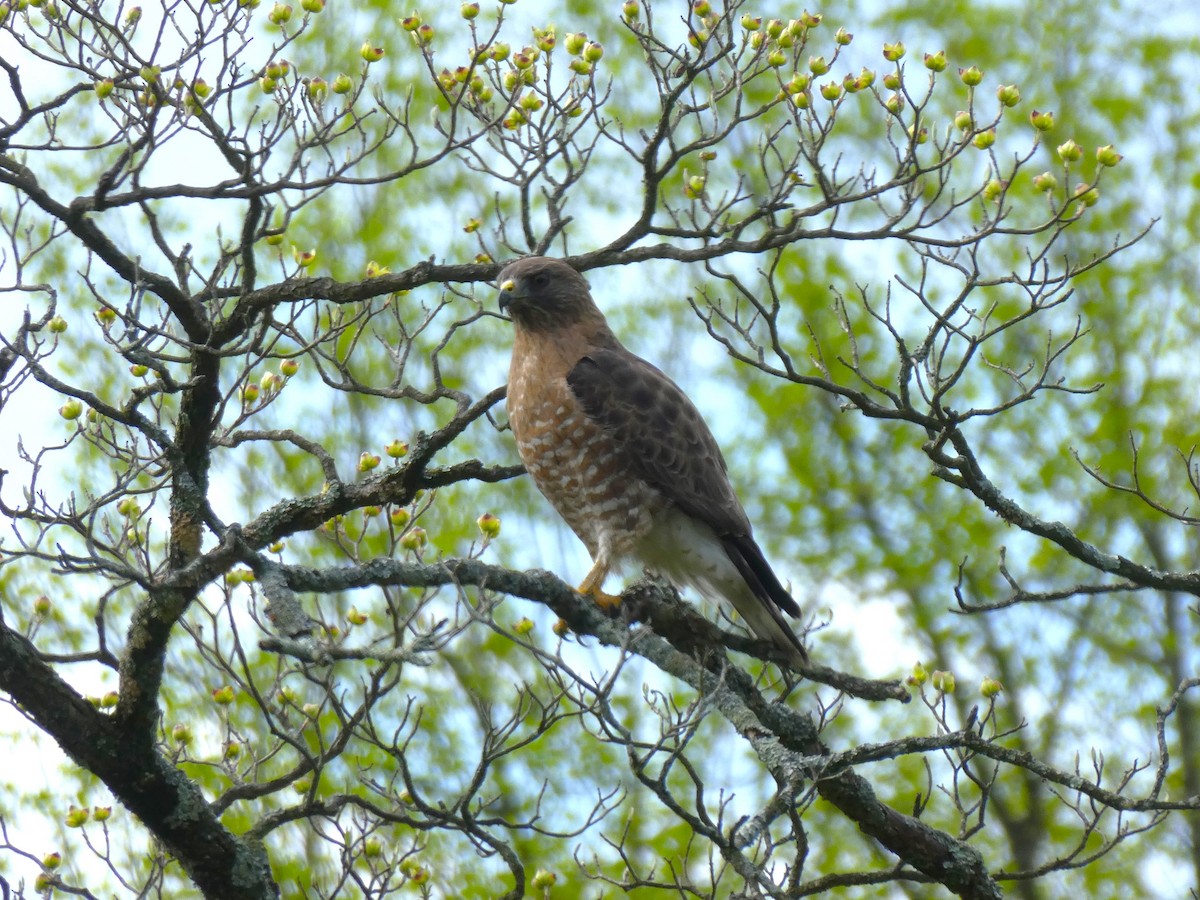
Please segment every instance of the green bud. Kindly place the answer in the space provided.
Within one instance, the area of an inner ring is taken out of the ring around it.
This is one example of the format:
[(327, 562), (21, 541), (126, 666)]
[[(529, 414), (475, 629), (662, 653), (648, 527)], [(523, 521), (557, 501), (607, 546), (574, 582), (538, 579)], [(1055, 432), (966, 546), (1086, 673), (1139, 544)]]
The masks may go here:
[(943, 49), (935, 54), (924, 53), (924, 64), (927, 69), (934, 72), (943, 72), (947, 66), (946, 52)]
[(853, 39), (853, 34), (849, 33), (844, 27), (838, 29), (834, 37), (836, 43), (841, 46), (849, 45)]
[(832, 102), (840, 98), (843, 93), (843, 86), (834, 80), (821, 85), (819, 89), (821, 96), (825, 99)]
[(566, 35), (564, 45), (566, 49), (571, 55), (576, 56), (581, 53), (587, 41), (587, 34), (580, 32), (573, 32)]
[(1057, 146), (1057, 153), (1061, 160), (1065, 163), (1077, 161), (1082, 157), (1082, 149), (1072, 138)]
[(971, 66), (967, 68), (960, 68), (959, 71), (960, 78), (965, 85), (972, 87), (979, 85), (983, 78), (983, 72), (976, 66)]
[(1046, 132), (1050, 130), (1054, 127), (1054, 113), (1049, 111), (1041, 111), (1035, 110), (1030, 114), (1030, 119), (1033, 126), (1038, 132)]
[(967, 111), (961, 110), (956, 113), (953, 121), (955, 127), (962, 131), (970, 131), (973, 126), (972, 115)]
[(892, 44), (884, 43), (883, 48), (883, 55), (886, 60), (892, 62), (899, 61), (905, 54), (906, 50), (905, 45), (901, 42), (897, 42)]
[(476, 18), (480, 11), (480, 4), (477, 2), (471, 2), (469, 3), (463, 3), (460, 8), (460, 13), (465, 20), (472, 20)]
[(811, 56), (808, 61), (808, 66), (813, 75), (820, 76), (826, 74), (829, 70), (829, 65), (823, 56)]
[(977, 149), (986, 150), (994, 145), (996, 138), (996, 130), (993, 128), (976, 134), (972, 142)]
[(487, 540), (491, 540), (495, 538), (499, 535), (501, 527), (500, 518), (488, 511), (477, 518), (477, 525), (483, 537)]
[(372, 63), (378, 61), (383, 58), (385, 51), (382, 46), (375, 46), (369, 41), (363, 43), (360, 49), (360, 56), (368, 63)]
[(268, 20), (275, 25), (283, 25), (292, 18), (293, 8), (289, 5), (281, 3), (275, 3), (268, 14)]
[(71, 805), (65, 818), (65, 824), (71, 828), (80, 828), (88, 821), (90, 814), (88, 808), (84, 807), (81, 808)]
[(342, 95), (350, 92), (353, 88), (353, 81), (348, 75), (340, 74), (336, 76), (331, 84), (331, 90), (336, 94)]
[(115, 85), (114, 79), (109, 78), (96, 81), (94, 85), (95, 92), (98, 99), (103, 100), (110, 96), (113, 92)]
[(981, 693), (985, 698), (990, 699), (994, 698), (1003, 691), (1003, 685), (997, 679), (990, 677), (986, 677), (982, 680), (980, 689)]
[(1112, 145), (1107, 145), (1097, 148), (1096, 154), (1097, 160), (1102, 167), (1114, 167), (1123, 159), (1122, 155), (1118, 153)]
[(1001, 85), (997, 90), (997, 97), (1001, 104), (1005, 107), (1011, 108), (1019, 103), (1021, 98), (1019, 90), (1016, 85)]
[(1046, 193), (1052, 192), (1057, 188), (1058, 184), (1057, 178), (1051, 172), (1044, 172), (1033, 178), (1032, 183), (1035, 190), (1039, 192)]

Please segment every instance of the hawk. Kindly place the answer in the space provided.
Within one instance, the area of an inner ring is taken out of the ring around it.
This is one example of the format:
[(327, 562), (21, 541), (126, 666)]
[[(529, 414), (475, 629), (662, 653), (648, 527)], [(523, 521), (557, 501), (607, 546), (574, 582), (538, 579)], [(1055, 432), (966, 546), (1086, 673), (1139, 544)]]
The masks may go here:
[(507, 398), (509, 419), (521, 459), (538, 488), (586, 546), (594, 563), (577, 590), (606, 604), (616, 601), (601, 591), (609, 570), (631, 561), (658, 572), (680, 586), (691, 586), (707, 599), (731, 603), (758, 637), (772, 643), (793, 668), (807, 663), (806, 651), (781, 614), (800, 615), (800, 608), (777, 578), (753, 536), (751, 524), (728, 478), (726, 463), (710, 430), (687, 395), (659, 369), (627, 350), (613, 334), (582, 276), (562, 260), (530, 256), (508, 264), (500, 274), (500, 309), (509, 313), (515, 329)]

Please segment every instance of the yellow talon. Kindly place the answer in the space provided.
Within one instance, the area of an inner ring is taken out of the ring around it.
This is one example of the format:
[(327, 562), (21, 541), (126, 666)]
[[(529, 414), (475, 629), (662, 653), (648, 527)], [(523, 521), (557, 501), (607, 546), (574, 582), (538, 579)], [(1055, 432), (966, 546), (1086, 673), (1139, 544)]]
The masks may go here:
[(620, 597), (606, 593), (602, 589), (602, 585), (607, 575), (608, 567), (599, 561), (594, 564), (592, 568), (576, 590), (582, 595), (591, 597), (603, 611), (610, 612), (616, 611), (620, 605)]

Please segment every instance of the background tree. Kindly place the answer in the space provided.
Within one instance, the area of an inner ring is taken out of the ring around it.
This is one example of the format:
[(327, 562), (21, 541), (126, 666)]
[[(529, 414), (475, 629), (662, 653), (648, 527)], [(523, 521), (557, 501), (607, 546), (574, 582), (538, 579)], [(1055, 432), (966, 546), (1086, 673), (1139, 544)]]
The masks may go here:
[[(5, 459), (0, 501), (11, 526), (0, 544), (0, 677), (19, 760), (50, 736), (73, 762), (46, 792), (14, 772), (0, 794), (0, 876), (12, 894), (206, 896), (519, 896), (877, 894), (1044, 897), (1095, 894), (1117, 879), (1132, 895), (1183, 895), (1200, 873), (1195, 634), (1193, 381), (1194, 101), (1186, 79), (1197, 50), (1176, 6), (1149, 23), (1113, 2), (998, 13), (941, 5), (847, 11), (845, 21), (743, 5), (627, 3), (618, 11), (470, 4), (391, 19), (388, 5), (174, 3), (158, 8), (8, 0), (0, 6), (0, 181), (4, 182), (0, 381)], [(504, 259), (528, 253), (561, 254), (587, 273), (620, 335), (691, 384), (721, 436), (761, 536), (811, 612), (811, 671), (781, 672), (737, 624), (693, 611), (653, 581), (631, 588), (624, 618), (608, 619), (551, 573), (580, 572), (579, 556), (520, 473), (501, 412), (508, 334), (488, 285)]]

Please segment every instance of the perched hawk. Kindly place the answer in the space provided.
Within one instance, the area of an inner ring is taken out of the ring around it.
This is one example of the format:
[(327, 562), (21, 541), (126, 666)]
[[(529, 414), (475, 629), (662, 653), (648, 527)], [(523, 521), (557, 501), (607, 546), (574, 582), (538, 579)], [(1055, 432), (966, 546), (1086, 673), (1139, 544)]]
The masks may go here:
[(632, 560), (710, 598), (730, 602), (757, 636), (774, 644), (794, 668), (808, 660), (803, 646), (782, 617), (780, 609), (798, 617), (800, 609), (773, 572), (752, 535), (752, 527), (728, 479), (726, 463), (708, 427), (684, 392), (657, 368), (628, 351), (611, 332), (580, 274), (560, 260), (531, 256), (509, 264), (500, 274), (500, 308), (510, 313), (515, 331), (507, 398), (509, 418), (521, 458), (537, 486), (585, 544), (595, 563), (577, 590), (602, 602), (613, 602), (601, 589), (610, 569)]

